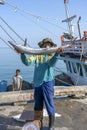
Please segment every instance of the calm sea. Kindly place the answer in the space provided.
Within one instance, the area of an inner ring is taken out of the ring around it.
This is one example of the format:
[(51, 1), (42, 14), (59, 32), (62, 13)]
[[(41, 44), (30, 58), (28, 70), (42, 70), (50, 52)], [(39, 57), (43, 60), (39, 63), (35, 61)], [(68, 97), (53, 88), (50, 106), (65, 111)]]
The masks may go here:
[[(15, 74), (15, 70), (18, 69), (22, 70), (21, 71), (21, 74), (24, 80), (29, 81), (27, 82), (32, 82), (33, 80), (33, 78), (34, 66), (26, 66), (21, 62), (20, 55), (16, 53), (16, 52), (9, 48), (1, 47), (0, 48), (0, 80), (6, 80), (9, 86), (10, 83), (11, 85), (12, 79), (12, 78)], [(55, 66), (58, 68), (55, 68), (54, 66), (54, 74), (56, 75), (61, 73), (62, 72), (66, 72), (66, 67), (63, 61), (59, 60), (58, 61)]]

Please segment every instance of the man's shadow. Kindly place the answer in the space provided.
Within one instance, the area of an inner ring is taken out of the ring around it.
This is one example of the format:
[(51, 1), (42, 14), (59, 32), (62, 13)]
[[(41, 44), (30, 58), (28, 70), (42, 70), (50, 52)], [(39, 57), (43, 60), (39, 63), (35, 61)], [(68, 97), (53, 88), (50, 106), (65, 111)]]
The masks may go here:
[[(22, 128), (25, 124), (24, 122), (17, 121), (12, 118), (4, 116), (0, 116), (0, 130), (21, 130)], [(43, 126), (41, 130), (48, 130), (48, 127)]]
[(24, 124), (24, 122), (19, 122), (15, 120), (12, 118), (4, 116), (0, 116), (0, 130), (21, 130)]

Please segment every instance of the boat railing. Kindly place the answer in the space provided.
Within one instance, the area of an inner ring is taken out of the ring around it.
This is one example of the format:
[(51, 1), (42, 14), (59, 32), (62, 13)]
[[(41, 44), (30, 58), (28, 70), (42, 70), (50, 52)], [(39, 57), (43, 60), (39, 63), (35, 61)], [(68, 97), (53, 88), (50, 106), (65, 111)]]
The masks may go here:
[(71, 44), (71, 42), (70, 41), (66, 41), (62, 43), (62, 47), (64, 45), (69, 45), (70, 43), (71, 46), (67, 48), (64, 49), (64, 53), (83, 53), (83, 54), (87, 52), (87, 41), (83, 41), (77, 42)]

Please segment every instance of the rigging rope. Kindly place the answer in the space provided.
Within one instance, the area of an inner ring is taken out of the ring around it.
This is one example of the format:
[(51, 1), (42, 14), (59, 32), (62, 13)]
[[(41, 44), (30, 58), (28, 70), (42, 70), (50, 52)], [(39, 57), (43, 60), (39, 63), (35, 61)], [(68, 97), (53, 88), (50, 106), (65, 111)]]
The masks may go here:
[(28, 14), (36, 18), (37, 19), (44, 21), (50, 24), (62, 29), (66, 31), (68, 31), (66, 29), (53, 23), (46, 20), (44, 19), (50, 19), (58, 21), (62, 21), (62, 20), (55, 18), (45, 17), (39, 16), (41, 15), (37, 15), (33, 13), (32, 13), (29, 11), (24, 10), (11, 4), (7, 2), (6, 3), (6, 4), (13, 8), (13, 10), (14, 8), (16, 12), (17, 10), (26, 14)]
[(0, 24), (1, 29), (11, 38), (9, 39), (12, 39), (15, 43), (15, 41), (9, 34)]
[(0, 39), (12, 49), (13, 49), (1, 36)]
[[(70, 86), (71, 86), (73, 85), (68, 82), (64, 81), (61, 79), (57, 77), (55, 79), (61, 82), (62, 83), (64, 83)], [(56, 68), (55, 66), (54, 71), (60, 72), (63, 74), (67, 75), (68, 77), (68, 75), (59, 68), (57, 66)], [(66, 81), (66, 77), (65, 75), (65, 79)], [(58, 71), (58, 70), (59, 70), (60, 71)]]
[(70, 86), (74, 85), (73, 84), (69, 84), (69, 83), (62, 80), (58, 78), (54, 78), (57, 80), (61, 82), (62, 83), (66, 84)]
[(24, 13), (28, 14), (38, 19), (50, 19), (58, 21), (58, 20), (61, 21), (62, 21), (62, 20), (55, 18), (47, 17), (43, 18), (42, 16), (38, 15), (35, 14), (29, 11), (24, 10), (18, 7), (11, 4), (7, 2), (6, 3), (6, 4), (13, 8), (13, 10), (14, 8), (16, 12), (18, 10)]
[(23, 41), (22, 37), (19, 36), (18, 33), (16, 33), (8, 23), (1, 17), (0, 18), (10, 29), (12, 31), (24, 42), (24, 39)]
[[(59, 26), (46, 20), (43, 19), (45, 18), (40, 17), (42, 16), (36, 15), (28, 11), (26, 11), (15, 6), (7, 2), (5, 3), (10, 6), (16, 10), (17, 11), (18, 10), (22, 12), (30, 15), (38, 19), (42, 19), (41, 20), (46, 22), (57, 27), (58, 26), (58, 27), (63, 29), (64, 31), (65, 29)], [(23, 38), (19, 36), (10, 26), (4, 19), (0, 17), (0, 18), (11, 30), (12, 31), (24, 42), (26, 42), (22, 39)], [(56, 36), (57, 37), (59, 36), (55, 34), (44, 27), (43, 27), (39, 25), (39, 27), (52, 34)], [(59, 20), (56, 18), (54, 18), (54, 20)], [(50, 17), (47, 17), (48, 20)], [(36, 24), (35, 21), (34, 23)], [(5, 29), (4, 30), (5, 32)], [(10, 36), (10, 35), (9, 34), (9, 36)], [(12, 39), (12, 38), (11, 37), (11, 39)]]

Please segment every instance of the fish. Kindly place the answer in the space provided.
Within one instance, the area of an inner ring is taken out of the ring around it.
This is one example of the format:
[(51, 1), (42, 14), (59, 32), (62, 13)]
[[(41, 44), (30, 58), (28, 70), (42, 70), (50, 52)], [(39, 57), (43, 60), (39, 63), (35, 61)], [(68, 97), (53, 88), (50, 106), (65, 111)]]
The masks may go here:
[[(46, 54), (55, 53), (58, 49), (58, 47), (44, 48), (34, 48), (27, 46), (26, 46), (19, 44), (15, 43), (17, 42), (8, 41), (11, 46), (16, 50), (16, 49), (23, 52), (24, 53), (29, 55), (33, 54), (34, 55), (42, 55)], [(70, 46), (68, 45), (59, 47), (60, 48), (66, 48)]]

